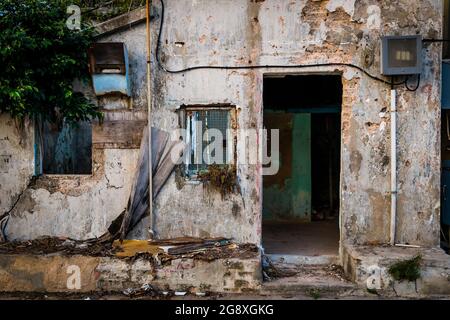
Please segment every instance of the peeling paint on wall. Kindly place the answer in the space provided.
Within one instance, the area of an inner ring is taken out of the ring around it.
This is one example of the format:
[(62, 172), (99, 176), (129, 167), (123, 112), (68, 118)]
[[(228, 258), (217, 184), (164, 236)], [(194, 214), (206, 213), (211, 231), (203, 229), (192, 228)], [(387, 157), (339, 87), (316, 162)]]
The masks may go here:
[[(379, 75), (379, 35), (398, 34), (422, 34), (425, 38), (441, 36), (442, 16), (440, 1), (377, 1), (373, 0), (355, 1), (270, 0), (253, 2), (247, 1), (166, 0), (166, 19), (162, 35), (161, 60), (169, 67), (174, 69), (198, 65), (302, 64), (332, 62), (353, 63), (364, 67), (372, 74)], [(358, 244), (385, 243), (388, 237), (389, 197), (389, 87), (368, 78), (360, 72), (344, 67), (332, 67), (297, 69), (291, 68), (247, 70), (198, 70), (183, 74), (166, 74), (157, 66), (152, 58), (154, 105), (152, 125), (171, 132), (178, 127), (177, 109), (184, 104), (206, 104), (229, 103), (241, 107), (238, 118), (239, 128), (262, 128), (262, 80), (265, 73), (343, 73), (341, 169), (341, 241)], [(427, 44), (423, 51), (424, 67), (420, 89), (413, 94), (399, 87), (398, 149), (399, 181), (397, 234), (399, 242), (435, 247), (439, 243), (440, 118), (440, 46)], [(7, 228), (11, 238), (28, 238), (46, 234), (71, 236), (84, 238), (102, 233), (105, 227), (125, 206), (137, 154), (136, 150), (104, 149), (105, 167), (98, 181), (79, 179), (81, 193), (76, 197), (57, 191), (52, 193), (44, 188), (28, 190), (33, 201), (32, 208), (15, 213)], [(193, 236), (221, 236), (234, 238), (240, 242), (259, 243), (261, 238), (262, 184), (260, 165), (238, 167), (238, 174), (242, 194), (224, 201), (219, 196), (205, 201), (201, 184), (187, 184), (178, 191), (173, 174), (155, 202), (155, 226), (158, 237)], [(129, 51), (133, 108), (146, 110), (145, 79), (145, 26), (141, 24), (105, 37), (101, 41), (124, 41)], [(22, 160), (20, 166), (1, 176), (1, 210), (9, 207), (32, 173), (33, 154), (31, 139), (26, 147), (2, 140), (2, 150)], [(1, 140), (13, 134), (6, 118), (2, 117)], [(143, 221), (136, 232), (144, 238), (149, 221)], [(156, 42), (159, 20), (152, 27), (152, 41)]]

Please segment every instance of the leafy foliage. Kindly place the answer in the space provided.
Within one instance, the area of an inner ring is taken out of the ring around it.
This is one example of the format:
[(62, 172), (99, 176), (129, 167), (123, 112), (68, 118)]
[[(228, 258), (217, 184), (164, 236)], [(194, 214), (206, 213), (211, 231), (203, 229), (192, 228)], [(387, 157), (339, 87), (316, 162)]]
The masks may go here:
[(96, 118), (101, 119), (101, 114), (97, 108), (85, 98), (83, 94), (73, 90), (73, 79), (88, 80), (87, 50), (92, 40), (92, 32), (85, 28), (80, 31), (71, 30), (66, 27), (66, 21), (69, 15), (65, 12), (70, 1), (60, 0), (0, 0), (0, 64), (2, 68), (0, 75), (0, 112), (9, 112), (14, 119), (22, 120), (26, 117), (42, 116), (42, 118), (56, 123), (64, 119), (69, 123)]
[(313, 289), (309, 289), (307, 292), (314, 300), (318, 300), (321, 296), (320, 290), (315, 288), (311, 288)]
[(395, 280), (400, 281), (406, 280), (409, 281), (414, 281), (420, 278), (420, 264), (423, 258), (419, 255), (411, 259), (398, 262), (389, 267), (389, 273)]

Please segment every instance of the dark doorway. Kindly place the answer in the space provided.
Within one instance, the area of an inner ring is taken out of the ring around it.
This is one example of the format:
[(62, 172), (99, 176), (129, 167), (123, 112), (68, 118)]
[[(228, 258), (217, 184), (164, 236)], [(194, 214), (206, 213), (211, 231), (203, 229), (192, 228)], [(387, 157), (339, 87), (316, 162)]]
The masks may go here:
[(442, 118), (441, 133), (441, 234), (440, 232), (441, 247), (448, 253), (450, 253), (450, 109), (442, 109), (441, 120)]
[(340, 75), (307, 75), (301, 76), (266, 77), (264, 81), (264, 126), (268, 129), (280, 129), (280, 168), (277, 174), (263, 177), (263, 223), (262, 234), (263, 246), (267, 254), (274, 254), (308, 256), (337, 255), (339, 246), (340, 148), (342, 84)]
[[(442, 57), (444, 60), (442, 64), (442, 83), (441, 112), (441, 197), (441, 226), (440, 239), (441, 247), (450, 255), (450, 95), (448, 89), (450, 85), (450, 42), (443, 42), (443, 48)], [(443, 33), (444, 39), (448, 39), (450, 32), (450, 0), (444, 0), (444, 9), (443, 22), (444, 20)]]

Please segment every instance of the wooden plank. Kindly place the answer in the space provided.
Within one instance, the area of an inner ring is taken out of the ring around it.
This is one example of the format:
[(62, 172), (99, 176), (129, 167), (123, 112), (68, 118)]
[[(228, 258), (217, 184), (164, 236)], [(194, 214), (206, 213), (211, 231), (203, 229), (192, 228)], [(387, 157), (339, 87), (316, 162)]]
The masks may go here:
[[(95, 29), (96, 37), (105, 36), (114, 32), (116, 32), (125, 28), (130, 28), (130, 27), (139, 23), (145, 22), (146, 18), (146, 12), (145, 7), (142, 7), (129, 12), (119, 16), (113, 18), (99, 24), (95, 25)], [(154, 18), (152, 15), (150, 19)]]
[(106, 121), (101, 124), (97, 124), (93, 125), (92, 134), (92, 138), (93, 148), (100, 149), (136, 149), (140, 147), (143, 129), (146, 125), (146, 120), (140, 120), (131, 121), (125, 120), (119, 120), (117, 121)]
[(158, 245), (154, 245), (150, 243), (146, 240), (125, 240), (121, 243), (117, 240), (113, 242), (113, 248), (119, 250), (114, 254), (118, 257), (124, 258), (125, 257), (132, 257), (138, 254), (143, 253), (148, 253), (152, 255), (156, 255), (156, 254), (164, 252)]
[(227, 239), (223, 238), (224, 239), (208, 241), (204, 241), (201, 243), (195, 243), (176, 246), (168, 249), (168, 253), (171, 255), (183, 254), (198, 250), (201, 250), (215, 247), (219, 247), (227, 245), (231, 243), (231, 241)]
[(163, 239), (157, 239), (149, 240), (149, 243), (153, 245), (166, 246), (173, 246), (191, 244), (197, 244), (202, 243), (206, 241), (208, 242), (213, 241), (215, 242), (223, 240), (228, 240), (228, 239), (220, 237), (216, 238), (206, 238), (186, 237), (175, 237), (177, 238)]

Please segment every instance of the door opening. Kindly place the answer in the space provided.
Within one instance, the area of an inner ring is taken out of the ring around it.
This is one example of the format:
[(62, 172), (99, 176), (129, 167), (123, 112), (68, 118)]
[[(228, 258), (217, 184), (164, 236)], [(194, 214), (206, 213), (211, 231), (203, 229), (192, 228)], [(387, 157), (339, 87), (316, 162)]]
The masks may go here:
[(440, 238), (441, 246), (446, 252), (450, 254), (450, 109), (443, 108), (441, 116), (442, 121), (441, 130), (441, 229)]
[(340, 75), (312, 75), (292, 76), (266, 77), (264, 81), (264, 126), (268, 129), (279, 129), (280, 143), (280, 166), (277, 174), (263, 177), (263, 215), (262, 238), (265, 253), (272, 254), (302, 256), (337, 256), (339, 248), (340, 164), (340, 148), (342, 84)]

